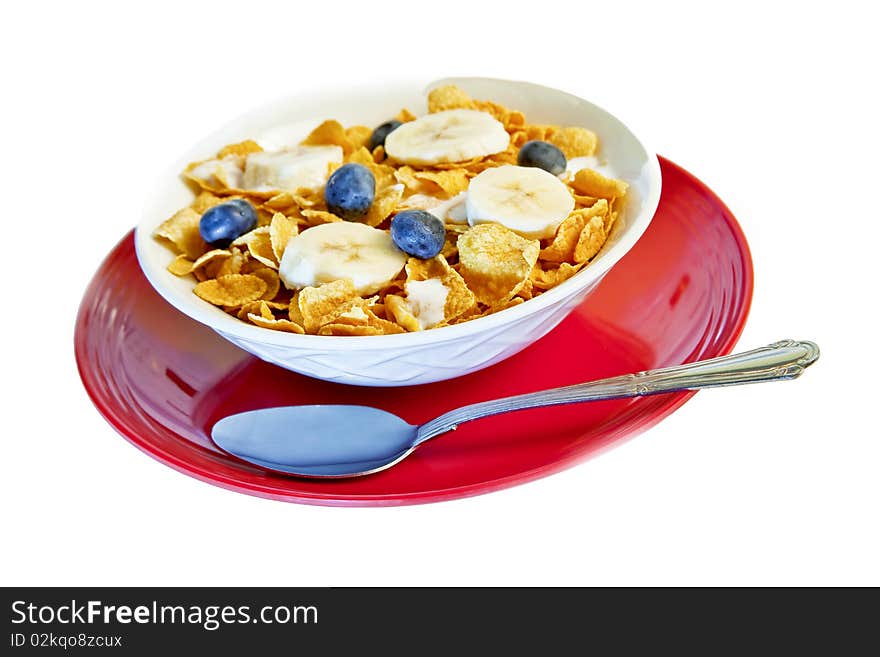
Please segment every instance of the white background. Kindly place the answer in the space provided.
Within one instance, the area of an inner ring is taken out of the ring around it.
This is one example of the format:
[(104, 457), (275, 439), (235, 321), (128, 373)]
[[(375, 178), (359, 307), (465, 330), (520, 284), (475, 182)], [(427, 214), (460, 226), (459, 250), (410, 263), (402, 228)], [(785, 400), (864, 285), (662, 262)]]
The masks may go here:
[[(877, 350), (878, 159), (877, 43), (866, 3), (733, 3), (723, 10), (713, 3), (457, 2), (214, 2), (202, 3), (14, 3), (2, 9), (0, 45), (5, 100), (0, 101), (4, 296), (2, 384), (2, 585), (176, 585), (615, 584), (880, 584), (880, 446), (874, 422)], [(739, 348), (751, 348), (786, 336), (813, 339), (824, 349), (820, 362), (796, 382), (702, 392), (666, 421), (626, 444), (562, 474), (491, 495), (434, 505), (383, 509), (334, 509), (283, 504), (227, 492), (176, 473), (128, 445), (99, 416), (80, 385), (73, 358), (72, 331), (79, 299), (101, 259), (138, 218), (140, 206), (156, 175), (197, 139), (242, 112), (273, 98), (363, 79), (380, 85), (390, 77), (429, 79), (458, 73), (526, 79), (576, 92), (621, 115), (661, 154), (697, 174), (731, 206), (751, 243), (756, 273), (754, 303)]]

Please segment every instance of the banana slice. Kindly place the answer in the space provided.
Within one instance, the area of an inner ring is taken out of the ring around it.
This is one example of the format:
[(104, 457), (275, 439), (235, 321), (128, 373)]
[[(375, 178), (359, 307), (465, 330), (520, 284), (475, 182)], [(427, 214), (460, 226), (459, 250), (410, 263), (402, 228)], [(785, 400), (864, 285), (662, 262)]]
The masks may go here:
[(242, 188), (242, 171), (239, 157), (233, 155), (220, 159), (213, 159), (204, 162), (186, 172), (186, 176), (213, 185), (218, 185), (229, 188), (238, 189)]
[(343, 162), (343, 152), (341, 147), (334, 145), (327, 146), (302, 146), (279, 152), (258, 152), (249, 154), (246, 161), (243, 178), (244, 189), (258, 191), (289, 191), (294, 192), (301, 188), (316, 190), (326, 183), (328, 176), (328, 166), (334, 162)]
[(574, 199), (566, 186), (555, 176), (539, 168), (505, 165), (500, 167), (487, 169), (471, 180), (467, 193), (466, 208), (468, 223), (472, 226), (482, 223), (498, 223), (529, 239), (553, 238), (558, 226), (574, 208)]
[(297, 289), (308, 286), (315, 286), (341, 279), (351, 279), (359, 295), (373, 294), (399, 273), (407, 261), (407, 255), (396, 247), (389, 233), (360, 223), (336, 222), (312, 227), (294, 237), (288, 242), (279, 267), (280, 278), (289, 289)]
[(385, 153), (393, 159), (406, 164), (423, 165), (463, 161), (504, 151), (509, 143), (509, 136), (502, 124), (487, 113), (474, 110), (456, 109), (429, 114), (402, 125), (387, 135), (385, 143)]

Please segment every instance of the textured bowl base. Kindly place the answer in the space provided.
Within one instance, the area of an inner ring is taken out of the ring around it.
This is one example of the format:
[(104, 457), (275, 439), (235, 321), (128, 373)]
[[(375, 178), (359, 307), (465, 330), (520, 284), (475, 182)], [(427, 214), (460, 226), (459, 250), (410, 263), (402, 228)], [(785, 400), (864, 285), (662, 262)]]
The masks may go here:
[(429, 442), (398, 466), (374, 476), (329, 482), (299, 479), (268, 473), (221, 453), (208, 439), (214, 422), (229, 414), (265, 407), (309, 403), (364, 404), (394, 412), (410, 423), (422, 423), (455, 407), (502, 396), (528, 392), (729, 353), (742, 329), (751, 297), (752, 273), (747, 245), (729, 210), (703, 185), (681, 169), (663, 161), (664, 191), (660, 208), (647, 233), (586, 300), (552, 331), (519, 353), (495, 365), (460, 378), (425, 385), (388, 388), (343, 385), (302, 376), (257, 359), (168, 305), (149, 285), (136, 262), (130, 234), (108, 255), (85, 294), (76, 324), (75, 347), (83, 383), (100, 411), (127, 439), (162, 462), (199, 479), (237, 491), (280, 500), (333, 505), (391, 505), (443, 500), (493, 491), (555, 472), (655, 423), (682, 404), (690, 394), (665, 395), (534, 410), (494, 417), (463, 425), (454, 433)]

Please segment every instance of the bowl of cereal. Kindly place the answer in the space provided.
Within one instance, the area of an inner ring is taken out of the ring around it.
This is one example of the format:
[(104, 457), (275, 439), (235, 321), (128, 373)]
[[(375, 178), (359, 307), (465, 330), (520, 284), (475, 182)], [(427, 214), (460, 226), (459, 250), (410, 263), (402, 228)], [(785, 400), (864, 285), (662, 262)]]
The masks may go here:
[(661, 179), (657, 158), (619, 119), (590, 102), (564, 92), (529, 83), (485, 78), (454, 78), (427, 85), (406, 84), (281, 100), (243, 115), (204, 139), (180, 158), (150, 196), (135, 237), (138, 260), (150, 284), (174, 307), (260, 359), (323, 380), (370, 386), (413, 385), (457, 377), (508, 358), (551, 330), (582, 302), (647, 228), (659, 202)]

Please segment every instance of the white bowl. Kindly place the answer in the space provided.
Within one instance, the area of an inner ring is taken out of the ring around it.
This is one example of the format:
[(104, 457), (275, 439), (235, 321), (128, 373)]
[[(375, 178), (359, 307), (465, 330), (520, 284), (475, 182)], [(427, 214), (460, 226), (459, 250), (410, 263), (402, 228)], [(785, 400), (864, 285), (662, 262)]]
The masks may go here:
[(274, 331), (247, 324), (194, 296), (194, 281), (169, 274), (165, 269), (174, 257), (170, 250), (152, 238), (152, 232), (165, 219), (192, 201), (193, 193), (178, 175), (187, 163), (212, 156), (221, 146), (253, 137), (268, 149), (296, 142), (323, 119), (335, 118), (346, 124), (379, 125), (404, 106), (419, 114), (425, 113), (425, 86), (417, 83), (286, 98), (250, 112), (222, 127), (188, 151), (172, 166), (149, 197), (143, 217), (136, 230), (136, 252), (143, 271), (157, 292), (181, 312), (208, 326), (233, 343), (264, 360), (296, 372), (329, 381), (370, 386), (391, 386), (420, 384), (456, 377), (484, 368), (513, 355), (550, 331), (584, 300), (613, 265), (635, 244), (650, 222), (660, 199), (661, 176), (657, 157), (618, 119), (590, 102), (561, 91), (529, 83), (485, 78), (453, 78), (433, 82), (428, 87), (454, 83), (476, 98), (489, 99), (523, 111), (530, 122), (585, 126), (597, 132), (602, 156), (618, 176), (631, 184), (625, 205), (604, 248), (587, 267), (567, 281), (523, 304), (470, 322), (420, 332), (381, 336), (350, 337), (303, 335)]

